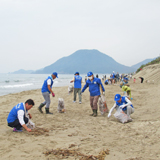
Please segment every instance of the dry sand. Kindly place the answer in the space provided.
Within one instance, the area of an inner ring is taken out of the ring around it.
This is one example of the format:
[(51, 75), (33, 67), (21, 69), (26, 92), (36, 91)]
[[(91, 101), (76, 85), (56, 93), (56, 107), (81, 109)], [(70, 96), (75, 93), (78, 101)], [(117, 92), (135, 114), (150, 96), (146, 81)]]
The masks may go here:
[[(159, 83), (152, 84), (148, 83), (140, 84), (140, 82), (136, 80), (136, 84), (132, 84), (132, 79), (130, 82), (133, 100), (132, 101), (135, 108), (135, 112), (131, 117), (133, 118), (133, 122), (122, 124), (115, 119), (113, 115), (108, 120), (107, 115), (102, 117), (98, 111), (98, 117), (92, 117), (88, 115), (91, 113), (89, 102), (89, 93), (87, 89), (82, 96), (83, 100), (82, 104), (76, 103), (72, 103), (74, 94), (68, 95), (67, 91), (67, 87), (53, 88), (54, 91), (57, 97), (50, 99), (52, 100), (50, 109), (54, 114), (52, 115), (40, 114), (37, 108), (43, 100), (40, 90), (25, 91), (20, 93), (6, 95), (0, 97), (0, 159), (11, 159), (24, 160), (28, 159), (32, 160), (59, 159), (52, 155), (46, 156), (42, 153), (48, 150), (60, 148), (68, 148), (72, 144), (76, 145), (71, 149), (77, 149), (82, 153), (89, 155), (98, 155), (98, 153), (104, 149), (110, 149), (109, 155), (107, 155), (105, 159), (114, 160), (129, 160), (134, 159), (141, 160), (149, 160), (160, 159), (160, 106), (160, 101), (159, 97), (160, 93), (160, 88)], [(34, 100), (36, 105), (29, 111), (33, 117), (32, 121), (39, 127), (49, 129), (48, 135), (38, 135), (40, 136), (32, 135), (25, 131), (21, 133), (14, 133), (11, 128), (7, 126), (6, 120), (9, 112), (18, 102), (23, 102), (31, 97)], [(110, 110), (114, 103), (114, 95), (117, 93), (122, 93), (121, 88), (116, 85), (110, 85), (106, 86), (105, 85), (107, 102)], [(57, 113), (58, 98), (64, 98), (66, 110), (65, 114)], [(70, 157), (67, 159), (75, 159), (74, 157)]]

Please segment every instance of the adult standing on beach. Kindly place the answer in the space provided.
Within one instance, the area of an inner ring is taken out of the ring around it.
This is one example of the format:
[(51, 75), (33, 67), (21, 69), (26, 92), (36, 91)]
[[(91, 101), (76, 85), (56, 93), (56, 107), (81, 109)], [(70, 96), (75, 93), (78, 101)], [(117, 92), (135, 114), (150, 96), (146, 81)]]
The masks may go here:
[(79, 76), (79, 72), (77, 72), (73, 75), (75, 75), (72, 81), (70, 81), (70, 83), (74, 82), (74, 98), (73, 102), (75, 103), (76, 101), (76, 97), (78, 92), (79, 98), (79, 104), (81, 104), (81, 99), (82, 101), (81, 96), (81, 88), (82, 78), (83, 77)]
[(101, 88), (102, 86), (103, 94), (105, 94), (105, 90), (100, 79), (95, 77), (94, 76), (92, 72), (89, 72), (87, 73), (88, 79), (82, 90), (82, 94), (86, 89), (88, 87), (89, 87), (90, 97), (90, 105), (92, 109), (93, 113), (93, 114), (90, 115), (96, 117), (97, 115), (97, 111), (98, 107), (97, 105), (100, 94), (100, 86)]
[[(25, 128), (28, 132), (32, 132), (30, 131), (32, 130), (25, 125), (27, 124), (29, 120), (26, 116), (29, 109), (30, 110), (34, 105), (34, 101), (32, 99), (28, 99), (25, 103), (20, 103), (13, 107), (9, 114), (7, 120), (9, 128), (10, 127), (12, 127), (14, 132), (22, 132), (22, 127)], [(30, 119), (32, 118), (31, 114), (29, 112), (28, 114)]]
[(42, 107), (46, 105), (45, 111), (46, 109), (46, 114), (54, 114), (50, 112), (49, 113), (50, 101), (50, 92), (54, 98), (55, 96), (55, 95), (52, 89), (53, 81), (55, 78), (58, 78), (58, 76), (57, 72), (53, 72), (51, 76), (47, 76), (49, 77), (44, 81), (41, 91), (43, 96), (45, 100), (43, 103), (42, 102), (38, 108), (38, 110), (42, 113), (43, 113), (42, 108)]
[(116, 77), (116, 81), (119, 82), (119, 77), (120, 77), (118, 72), (117, 71)]

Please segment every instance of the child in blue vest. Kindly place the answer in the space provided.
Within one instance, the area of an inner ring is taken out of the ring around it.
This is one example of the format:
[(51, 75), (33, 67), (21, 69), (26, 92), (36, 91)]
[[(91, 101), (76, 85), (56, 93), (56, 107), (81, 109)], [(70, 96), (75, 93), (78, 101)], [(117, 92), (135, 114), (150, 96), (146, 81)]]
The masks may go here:
[[(124, 95), (122, 98), (120, 94), (116, 94), (114, 99), (116, 102), (110, 110), (108, 115), (108, 119), (110, 117), (112, 112), (113, 112), (114, 109), (118, 110), (119, 107), (121, 107), (125, 114), (126, 113), (128, 116), (129, 118), (131, 114), (134, 113), (134, 108), (130, 100), (126, 97)], [(131, 121), (132, 121), (131, 117), (130, 120)]]
[(53, 91), (52, 90), (53, 80), (56, 78), (58, 78), (58, 74), (56, 72), (52, 72), (54, 73), (46, 79), (43, 84), (41, 91), (43, 96), (45, 100), (43, 103), (42, 102), (38, 108), (38, 110), (42, 113), (43, 113), (42, 108), (42, 107), (46, 105), (45, 111), (46, 109), (46, 114), (54, 114), (50, 112), (49, 113), (50, 99), (50, 92), (54, 98), (55, 96), (55, 95)]
[[(31, 132), (31, 129), (27, 127), (27, 125), (25, 124), (27, 124), (29, 120), (26, 116), (29, 109), (30, 110), (34, 105), (34, 101), (32, 99), (28, 99), (25, 103), (20, 103), (13, 107), (9, 114), (7, 120), (9, 128), (10, 127), (12, 127), (14, 132), (22, 132), (22, 127), (26, 129), (29, 132)], [(32, 118), (31, 114), (29, 112), (28, 114), (30, 119)]]
[(77, 72), (73, 75), (75, 75), (72, 81), (70, 81), (70, 83), (74, 82), (74, 99), (73, 101), (75, 104), (76, 100), (76, 96), (78, 92), (79, 98), (79, 104), (81, 104), (81, 99), (82, 101), (81, 96), (81, 88), (82, 78), (83, 77), (79, 76), (79, 72)]
[(97, 115), (97, 109), (98, 109), (97, 105), (100, 94), (100, 87), (102, 87), (103, 93), (104, 94), (105, 94), (105, 90), (100, 79), (95, 77), (94, 76), (92, 72), (89, 72), (87, 73), (88, 79), (82, 90), (82, 94), (86, 89), (88, 87), (89, 87), (90, 97), (90, 105), (92, 109), (93, 113), (93, 114), (90, 115), (96, 117)]

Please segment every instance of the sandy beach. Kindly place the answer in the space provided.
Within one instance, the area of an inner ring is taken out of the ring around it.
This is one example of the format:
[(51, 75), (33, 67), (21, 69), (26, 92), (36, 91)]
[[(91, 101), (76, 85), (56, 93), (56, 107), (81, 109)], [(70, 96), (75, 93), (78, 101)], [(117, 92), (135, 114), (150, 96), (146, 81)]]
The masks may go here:
[[(73, 103), (73, 93), (68, 96), (68, 87), (53, 88), (53, 89), (57, 97), (51, 98), (51, 104), (50, 109), (53, 113), (53, 115), (40, 114), (37, 108), (43, 100), (40, 89), (36, 90), (26, 91), (19, 93), (6, 95), (0, 97), (0, 145), (0, 159), (11, 159), (24, 160), (28, 159), (32, 160), (39, 159), (37, 160), (58, 159), (55, 155), (51, 154), (47, 156), (43, 153), (50, 150), (59, 148), (64, 149), (76, 149), (80, 152), (87, 155), (98, 155), (100, 151), (109, 149), (109, 155), (106, 155), (105, 159), (114, 160), (160, 160), (160, 108), (159, 106), (160, 102), (159, 98), (160, 92), (160, 87), (158, 82), (154, 83), (146, 83), (140, 84), (138, 78), (135, 84), (131, 80), (129, 83), (132, 90), (132, 95), (133, 99), (132, 102), (136, 112), (130, 116), (133, 118), (133, 122), (122, 124), (115, 119), (113, 113), (109, 120), (106, 115), (102, 117), (99, 110), (98, 113), (98, 117), (94, 117), (88, 116), (91, 112), (89, 101), (89, 94), (88, 89), (82, 94), (82, 104), (77, 103)], [(36, 125), (38, 127), (47, 129), (50, 131), (40, 135), (33, 134), (25, 131), (21, 133), (14, 133), (11, 128), (7, 126), (7, 121), (6, 121), (8, 114), (12, 108), (14, 106), (20, 102), (24, 102), (31, 97), (35, 102), (35, 106), (29, 111), (33, 116), (32, 120)], [(107, 102), (109, 109), (114, 105), (114, 95), (118, 93), (122, 94), (122, 90), (118, 85), (109, 85), (105, 86)], [(58, 98), (63, 98), (65, 103), (66, 113), (62, 114), (57, 112)], [(68, 159), (73, 160), (77, 158), (69, 156)]]

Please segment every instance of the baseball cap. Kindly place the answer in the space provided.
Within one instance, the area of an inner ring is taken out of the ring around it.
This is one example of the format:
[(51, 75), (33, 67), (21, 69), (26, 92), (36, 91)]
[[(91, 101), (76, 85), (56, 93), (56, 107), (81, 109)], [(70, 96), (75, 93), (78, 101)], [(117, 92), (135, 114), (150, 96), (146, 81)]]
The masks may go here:
[(121, 95), (120, 94), (116, 94), (114, 99), (115, 101), (119, 101), (121, 97)]
[(93, 75), (93, 73), (92, 72), (88, 72), (87, 75), (89, 77)]
[(56, 76), (58, 79), (58, 73), (56, 72), (51, 73)]
[(79, 76), (79, 72), (75, 72), (76, 73), (74, 75), (78, 74)]

